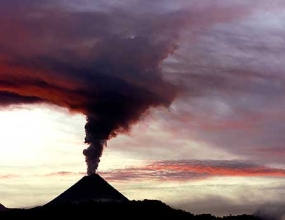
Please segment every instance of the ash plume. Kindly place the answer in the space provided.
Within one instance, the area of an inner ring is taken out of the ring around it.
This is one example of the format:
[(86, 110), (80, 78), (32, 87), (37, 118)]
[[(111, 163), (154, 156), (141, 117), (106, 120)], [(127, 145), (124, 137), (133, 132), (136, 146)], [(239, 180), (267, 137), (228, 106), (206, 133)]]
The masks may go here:
[[(33, 0), (26, 5), (14, 0), (9, 3), (0, 3), (0, 49), (0, 106), (5, 107), (11, 105), (45, 103), (61, 106), (67, 108), (72, 112), (82, 113), (86, 115), (87, 122), (85, 126), (86, 135), (85, 142), (90, 146), (82, 152), (86, 158), (88, 176), (95, 173), (107, 140), (122, 132), (128, 132), (133, 123), (137, 122), (149, 108), (159, 106), (169, 106), (176, 94), (176, 88), (171, 84), (163, 80), (160, 65), (176, 48), (174, 34), (160, 29), (157, 33), (157, 26), (161, 26), (169, 15), (163, 15), (157, 18), (156, 26), (149, 26), (144, 33), (138, 31), (136, 25), (132, 23), (132, 14), (126, 18), (122, 13), (101, 11), (87, 12), (65, 10), (58, 6), (48, 7), (40, 1), (33, 5)], [(146, 26), (148, 22), (143, 17), (136, 20)], [(128, 29), (133, 33), (122, 33), (121, 29)], [(115, 26), (119, 19), (121, 25)], [(13, 3), (17, 3), (17, 7), (13, 7)]]

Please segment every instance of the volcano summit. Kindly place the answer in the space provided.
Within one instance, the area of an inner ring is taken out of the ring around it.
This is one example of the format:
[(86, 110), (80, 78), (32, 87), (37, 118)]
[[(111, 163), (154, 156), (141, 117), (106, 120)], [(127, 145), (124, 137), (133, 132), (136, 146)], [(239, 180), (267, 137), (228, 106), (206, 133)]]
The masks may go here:
[(75, 184), (58, 196), (48, 203), (45, 205), (52, 205), (68, 203), (74, 203), (92, 200), (99, 201), (128, 201), (128, 199), (114, 188), (101, 177), (97, 174), (94, 174), (89, 176), (85, 176)]

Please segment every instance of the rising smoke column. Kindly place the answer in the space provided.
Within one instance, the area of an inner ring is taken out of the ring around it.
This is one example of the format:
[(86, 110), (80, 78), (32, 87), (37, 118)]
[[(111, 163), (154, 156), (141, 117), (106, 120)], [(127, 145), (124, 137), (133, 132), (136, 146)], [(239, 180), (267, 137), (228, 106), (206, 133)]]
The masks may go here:
[[(97, 45), (97, 51), (100, 55), (100, 59), (95, 62), (95, 69), (98, 65), (105, 70), (105, 77), (101, 76), (99, 81), (107, 77), (107, 83), (102, 82), (96, 87), (100, 89), (101, 97), (95, 102), (91, 101), (88, 108), (87, 121), (85, 128), (86, 133), (85, 142), (90, 146), (82, 152), (86, 156), (87, 170), (88, 175), (93, 174), (97, 169), (103, 149), (106, 144), (107, 140), (117, 135), (117, 133), (128, 131), (131, 125), (140, 119), (140, 118), (150, 107), (162, 105), (168, 106), (174, 98), (175, 92), (175, 87), (162, 80), (159, 66), (160, 62), (168, 56), (175, 48), (175, 44), (168, 44), (164, 43), (154, 44), (147, 38), (141, 38), (123, 39), (116, 37), (112, 37), (103, 41)], [(130, 54), (125, 58), (125, 53)], [(112, 53), (112, 48), (116, 49)]]
[[(95, 173), (104, 147), (109, 139), (120, 133), (129, 131), (133, 123), (137, 122), (149, 108), (160, 106), (168, 107), (176, 95), (176, 88), (163, 79), (160, 67), (162, 62), (177, 48), (172, 34), (168, 37), (165, 33), (157, 32), (157, 28), (149, 26), (148, 22), (143, 21), (147, 33), (140, 33), (136, 29), (136, 25), (131, 24), (132, 35), (120, 34), (121, 28), (112, 26), (119, 19), (110, 12), (103, 13), (99, 12), (87, 13), (66, 11), (56, 7), (43, 7), (40, 0), (32, 7), (18, 1), (14, 0), (9, 3), (0, 2), (0, 71), (0, 106), (4, 107), (12, 105), (45, 103), (65, 107), (72, 112), (85, 114), (87, 122), (85, 126), (86, 135), (85, 142), (90, 146), (82, 152), (86, 158), (88, 176)], [(130, 20), (120, 20), (125, 25), (129, 25)], [(168, 14), (156, 20), (165, 21)], [(18, 4), (15, 8), (13, 4)], [(160, 26), (159, 22), (155, 25)]]

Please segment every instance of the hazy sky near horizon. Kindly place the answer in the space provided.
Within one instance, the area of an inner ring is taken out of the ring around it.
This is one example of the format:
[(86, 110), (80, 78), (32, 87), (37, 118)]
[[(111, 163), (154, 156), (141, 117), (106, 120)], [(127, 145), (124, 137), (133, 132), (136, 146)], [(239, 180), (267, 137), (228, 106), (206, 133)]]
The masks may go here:
[(285, 213), (285, 135), (285, 118), (284, 114), (285, 100), (285, 3), (281, 0), (216, 0), (168, 0), (76, 1), (11, 0), (0, 2), (0, 159), (0, 203), (8, 207), (27, 207), (45, 204), (86, 174), (86, 166), (82, 152), (88, 145), (84, 144), (86, 116), (98, 118), (99, 127), (113, 128), (99, 164), (98, 173), (130, 199), (159, 199), (174, 207), (197, 213), (210, 213), (218, 215), (253, 213), (265, 205), (271, 210), (278, 210), (279, 218)]

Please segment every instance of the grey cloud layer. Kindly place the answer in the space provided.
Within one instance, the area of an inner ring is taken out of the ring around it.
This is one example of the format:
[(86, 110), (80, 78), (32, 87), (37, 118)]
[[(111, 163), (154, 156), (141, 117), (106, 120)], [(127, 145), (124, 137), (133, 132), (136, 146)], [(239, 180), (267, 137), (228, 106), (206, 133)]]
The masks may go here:
[[(184, 88), (183, 97), (173, 103), (172, 108), (173, 116), (162, 115), (162, 123), (169, 126), (172, 131), (176, 130), (177, 135), (183, 134), (194, 139), (225, 150), (229, 152), (256, 160), (266, 160), (271, 163), (284, 163), (284, 121), (285, 85), (284, 62), (285, 54), (283, 49), (285, 45), (285, 35), (282, 8), (282, 2), (276, 1), (257, 6), (249, 4), (252, 9), (252, 13), (236, 21), (219, 23), (207, 29), (196, 29), (184, 36), (182, 45), (169, 62), (164, 65), (166, 77)], [(195, 40), (188, 41), (190, 36), (195, 36)]]

